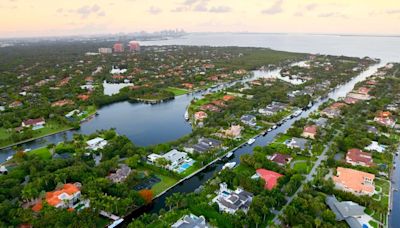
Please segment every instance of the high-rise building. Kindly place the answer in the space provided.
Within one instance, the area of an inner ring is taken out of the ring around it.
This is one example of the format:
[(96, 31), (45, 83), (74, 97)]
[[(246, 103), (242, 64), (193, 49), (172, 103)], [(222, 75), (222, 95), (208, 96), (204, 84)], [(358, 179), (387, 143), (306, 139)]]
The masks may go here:
[(110, 48), (99, 48), (98, 51), (100, 54), (111, 54), (112, 53), (112, 49)]
[(119, 53), (124, 52), (124, 45), (122, 43), (118, 42), (119, 43), (115, 43), (113, 47), (114, 51), (114, 52)]
[(136, 52), (140, 51), (140, 46), (138, 42), (136, 41), (130, 41), (129, 44), (129, 48), (131, 52)]

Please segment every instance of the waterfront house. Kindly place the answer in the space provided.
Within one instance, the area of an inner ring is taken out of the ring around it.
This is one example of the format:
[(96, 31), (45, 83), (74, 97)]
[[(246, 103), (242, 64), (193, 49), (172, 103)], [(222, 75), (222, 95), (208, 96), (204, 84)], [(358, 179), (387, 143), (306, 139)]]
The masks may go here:
[(347, 104), (339, 102), (336, 102), (334, 103), (328, 107), (321, 111), (321, 114), (327, 116), (329, 118), (335, 118), (340, 116), (341, 114), (341, 110), (339, 110)]
[(232, 214), (236, 213), (236, 211), (241, 210), (247, 213), (250, 207), (253, 198), (253, 194), (244, 190), (238, 187), (235, 191), (229, 190), (226, 183), (222, 183), (221, 182), (219, 190), (215, 193), (217, 193), (217, 195), (212, 201), (213, 203), (217, 203), (221, 212), (224, 212)]
[(358, 165), (367, 167), (371, 167), (373, 165), (372, 156), (371, 154), (367, 153), (355, 148), (351, 149), (349, 149), (346, 155), (346, 162), (352, 165)]
[(223, 101), (227, 102), (232, 100), (236, 98), (235, 97), (231, 95), (224, 95), (222, 99), (223, 99)]
[(259, 113), (264, 115), (271, 116), (277, 113), (282, 111), (287, 108), (287, 104), (286, 104), (279, 102), (275, 102), (275, 101), (270, 104), (266, 106), (266, 108), (259, 109), (258, 111)]
[(315, 139), (316, 133), (317, 135), (317, 126), (315, 125), (308, 125), (310, 126), (305, 126), (303, 130), (302, 137), (307, 138)]
[(93, 150), (95, 151), (99, 149), (103, 149), (108, 143), (105, 139), (98, 137), (95, 138), (90, 140), (86, 142), (88, 146), (87, 149)]
[[(69, 183), (63, 185), (61, 189), (58, 189), (52, 192), (47, 192), (45, 196), (45, 199), (48, 205), (49, 205), (56, 208), (67, 208), (70, 210), (74, 210), (79, 205), (81, 210), (82, 209), (89, 206), (89, 202), (87, 201), (82, 204), (79, 202), (81, 197), (81, 193), (80, 188), (81, 188), (81, 184), (77, 182), (73, 184)], [(41, 210), (43, 207), (42, 202), (40, 199), (39, 202), (32, 207), (32, 210), (37, 212)]]
[(269, 160), (274, 162), (281, 166), (285, 166), (286, 164), (290, 163), (293, 158), (289, 155), (285, 154), (276, 153), (271, 156), (267, 156), (267, 160), (268, 158)]
[(241, 122), (247, 125), (252, 127), (256, 126), (256, 117), (252, 115), (245, 115), (241, 116)]
[(120, 168), (117, 169), (115, 173), (110, 174), (107, 178), (113, 182), (114, 183), (119, 183), (124, 181), (130, 174), (132, 170), (131, 169), (131, 168), (124, 164), (120, 165)]
[(204, 153), (213, 149), (218, 148), (221, 146), (221, 142), (218, 140), (210, 138), (200, 138), (198, 141), (198, 143), (192, 146), (185, 147), (185, 151), (189, 153), (197, 152), (198, 153)]
[(375, 175), (357, 170), (342, 167), (338, 167), (336, 176), (333, 176), (332, 178), (335, 184), (335, 187), (341, 190), (350, 192), (356, 195), (367, 195), (372, 196), (375, 191), (375, 187), (373, 182), (375, 178)]
[(265, 181), (265, 185), (264, 188), (268, 190), (272, 190), (278, 183), (278, 179), (283, 176), (283, 175), (276, 172), (264, 169), (257, 169), (256, 172), (256, 174), (251, 177), (253, 179), (257, 179), (261, 178)]
[(172, 228), (212, 228), (206, 222), (204, 216), (198, 216), (191, 214), (187, 215), (186, 215), (181, 218), (170, 227)]
[(158, 159), (161, 158), (163, 158), (167, 160), (170, 164), (165, 167), (166, 168), (172, 170), (177, 170), (181, 164), (182, 164), (187, 161), (190, 162), (189, 160), (192, 160), (188, 157), (187, 153), (179, 151), (175, 149), (174, 149), (170, 151), (169, 152), (162, 155), (156, 154), (152, 154), (148, 155), (147, 159), (150, 164), (156, 164)]
[(383, 153), (385, 151), (386, 147), (382, 145), (381, 145), (376, 141), (372, 141), (370, 145), (364, 148), (369, 151), (375, 151), (379, 153)]
[(15, 108), (20, 107), (24, 104), (22, 102), (17, 100), (18, 101), (15, 101), (8, 105), (9, 108)]
[(305, 150), (305, 149), (309, 148), (309, 141), (306, 139), (294, 137), (293, 138), (286, 140), (284, 144), (289, 148), (292, 149), (297, 148), (301, 150)]
[(336, 197), (332, 195), (333, 196), (327, 196), (325, 201), (326, 203), (335, 215), (336, 217), (336, 221), (346, 221), (350, 228), (359, 228), (370, 227), (368, 223), (368, 221), (372, 220), (372, 218), (364, 212), (365, 208), (366, 207), (361, 206), (358, 204), (351, 201), (345, 201), (339, 202), (336, 198)]
[(39, 118), (35, 119), (29, 119), (22, 122), (21, 127), (31, 127), (35, 129), (38, 129), (43, 128), (43, 127), (45, 124), (46, 123), (44, 118)]
[(199, 109), (203, 111), (218, 112), (222, 111), (221, 110), (220, 108), (212, 104), (205, 104), (201, 106), (200, 107)]
[(224, 129), (224, 134), (226, 137), (235, 138), (240, 138), (241, 134), (242, 127), (239, 125), (232, 125), (229, 129), (225, 130)]
[(194, 115), (195, 121), (198, 122), (198, 121), (201, 122), (208, 117), (207, 113), (203, 111), (198, 111), (200, 112), (196, 112)]
[(360, 100), (353, 97), (351, 97), (347, 96), (343, 101), (345, 103), (351, 105), (351, 104), (355, 104), (360, 101)]

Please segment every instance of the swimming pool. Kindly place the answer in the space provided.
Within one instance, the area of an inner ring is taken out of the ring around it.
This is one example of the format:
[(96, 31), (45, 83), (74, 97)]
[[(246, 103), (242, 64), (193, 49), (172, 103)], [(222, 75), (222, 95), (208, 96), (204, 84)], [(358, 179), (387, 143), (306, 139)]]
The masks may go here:
[(183, 172), (193, 165), (194, 161), (188, 161), (190, 162), (186, 162), (180, 165), (178, 169), (176, 170), (178, 173), (182, 173)]

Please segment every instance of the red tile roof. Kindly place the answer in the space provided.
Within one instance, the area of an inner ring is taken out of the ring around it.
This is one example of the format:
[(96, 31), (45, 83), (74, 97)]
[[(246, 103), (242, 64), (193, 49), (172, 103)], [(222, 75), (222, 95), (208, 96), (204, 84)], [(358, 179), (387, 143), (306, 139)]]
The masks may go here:
[(359, 149), (353, 148), (354, 149), (349, 149), (346, 156), (346, 160), (350, 160), (354, 162), (360, 162), (364, 163), (368, 166), (370, 166), (373, 164), (372, 159), (372, 157), (370, 153), (368, 153), (364, 152)]
[(264, 179), (266, 183), (265, 184), (264, 188), (270, 190), (274, 188), (277, 184), (278, 179), (282, 176), (284, 175), (277, 173), (276, 172), (264, 169), (257, 169), (256, 171), (259, 176), (263, 179)]
[(281, 165), (286, 165), (288, 162), (292, 157), (289, 155), (277, 153), (276, 153), (271, 157), (271, 161), (272, 161)]
[(310, 126), (305, 126), (304, 130), (302, 131), (305, 133), (314, 134), (314, 136), (317, 132), (317, 126), (315, 125), (308, 125)]

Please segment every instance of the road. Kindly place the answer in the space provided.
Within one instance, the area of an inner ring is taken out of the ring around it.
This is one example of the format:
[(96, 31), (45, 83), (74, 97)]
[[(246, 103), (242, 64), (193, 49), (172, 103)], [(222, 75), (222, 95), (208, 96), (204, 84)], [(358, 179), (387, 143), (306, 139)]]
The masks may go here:
[(304, 180), (302, 184), (299, 188), (294, 194), (293, 196), (287, 198), (287, 203), (283, 206), (281, 210), (276, 213), (275, 214), (275, 218), (274, 216), (273, 222), (276, 226), (281, 224), (281, 222), (279, 218), (282, 214), (284, 210), (303, 189), (305, 184), (313, 180), (314, 176), (316, 173), (318, 168), (322, 162), (323, 161), (327, 159), (326, 153), (327, 153), (333, 142), (334, 137), (335, 139), (336, 133), (335, 136), (333, 136), (331, 141), (326, 145), (322, 153), (319, 155), (317, 160), (308, 175), (306, 175), (306, 179)]

